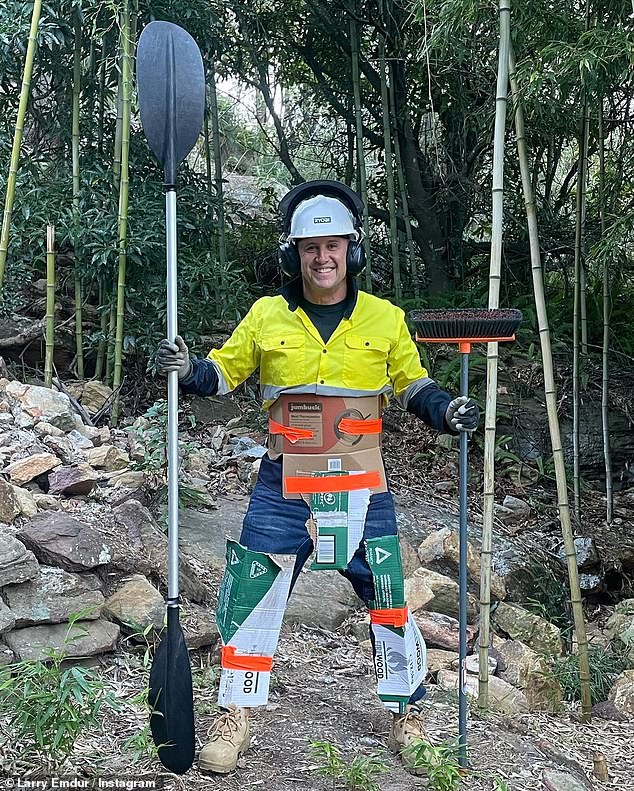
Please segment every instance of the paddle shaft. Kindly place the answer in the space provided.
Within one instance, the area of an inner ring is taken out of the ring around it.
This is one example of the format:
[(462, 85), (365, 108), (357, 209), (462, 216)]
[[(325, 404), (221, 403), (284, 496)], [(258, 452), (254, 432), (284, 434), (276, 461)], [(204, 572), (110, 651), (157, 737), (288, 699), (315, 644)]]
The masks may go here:
[[(168, 403), (167, 444), (168, 470), (168, 597), (167, 601), (168, 607), (177, 607), (179, 594), (178, 567), (178, 371), (170, 371), (168, 375), (167, 387)], [(173, 343), (178, 332), (177, 311), (177, 241), (176, 218), (176, 189), (168, 186), (165, 193), (166, 209), (167, 294), (167, 337)]]
[[(459, 482), (459, 763), (461, 767), (467, 767), (467, 707), (466, 684), (467, 624), (467, 487), (468, 461), (468, 434), (463, 430), (460, 434)], [(460, 394), (468, 397), (468, 379), (469, 351), (461, 352)]]

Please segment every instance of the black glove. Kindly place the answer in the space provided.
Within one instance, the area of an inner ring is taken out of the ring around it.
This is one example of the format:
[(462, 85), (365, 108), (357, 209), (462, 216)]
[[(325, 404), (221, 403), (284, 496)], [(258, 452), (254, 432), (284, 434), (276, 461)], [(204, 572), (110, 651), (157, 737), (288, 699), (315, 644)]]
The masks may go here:
[(451, 401), (446, 411), (445, 418), (446, 422), (452, 430), (472, 432), (476, 430), (479, 422), (480, 411), (476, 402), (467, 396), (459, 396)]
[(159, 373), (165, 375), (170, 372), (177, 371), (179, 380), (184, 379), (190, 375), (192, 368), (187, 346), (180, 335), (176, 335), (174, 344), (167, 339), (163, 339), (159, 344), (156, 357), (157, 361), (157, 369)]

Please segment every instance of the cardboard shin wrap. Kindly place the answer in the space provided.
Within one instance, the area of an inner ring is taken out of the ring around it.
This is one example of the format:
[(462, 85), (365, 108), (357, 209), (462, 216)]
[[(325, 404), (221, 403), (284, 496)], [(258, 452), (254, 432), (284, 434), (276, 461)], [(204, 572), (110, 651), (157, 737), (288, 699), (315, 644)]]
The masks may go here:
[[(235, 649), (237, 656), (272, 657), (276, 649), (296, 557), (292, 555), (276, 555), (252, 551), (231, 540), (227, 540), (227, 565), (219, 593), (216, 619), (223, 646), (230, 646)], [(259, 671), (247, 669), (235, 669), (222, 667), (218, 704), (225, 707), (234, 704), (240, 707), (251, 707), (265, 705), (267, 701), (270, 681), (270, 671)]]
[[(311, 477), (315, 473), (327, 474), (333, 471), (363, 472), (380, 471), (380, 485), (371, 488), (370, 493), (388, 491), (381, 453), (381, 434), (364, 434), (352, 435), (341, 431), (339, 427), (342, 419), (349, 418), (356, 420), (376, 420), (381, 417), (382, 403), (380, 396), (357, 397), (321, 396), (309, 394), (284, 394), (277, 399), (269, 410), (270, 419), (284, 426), (311, 430), (313, 437), (292, 442), (280, 434), (269, 434), (269, 456), (274, 459), (283, 453), (283, 478), (301, 476)], [(284, 482), (282, 495), (287, 499), (307, 499), (307, 495), (289, 492)]]
[[(426, 647), (421, 633), (412, 616), (408, 614), (406, 623), (399, 627), (385, 624), (371, 623), (375, 646), (375, 667), (379, 697), (387, 708), (401, 714), (411, 696), (424, 680), (426, 673)], [(372, 610), (397, 610), (405, 607), (403, 575), (400, 547), (398, 536), (392, 535), (366, 541), (366, 556), (372, 572), (375, 595)]]

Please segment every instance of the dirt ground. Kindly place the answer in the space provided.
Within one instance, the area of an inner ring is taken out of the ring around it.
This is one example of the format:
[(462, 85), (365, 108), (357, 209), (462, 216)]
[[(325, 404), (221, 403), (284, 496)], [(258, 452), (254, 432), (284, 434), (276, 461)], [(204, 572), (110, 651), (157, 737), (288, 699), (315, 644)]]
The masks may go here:
[[(163, 788), (195, 791), (202, 789), (288, 791), (301, 788), (328, 791), (352, 787), (319, 773), (324, 762), (311, 755), (310, 741), (326, 741), (340, 748), (342, 758), (347, 765), (356, 757), (379, 753), (390, 769), (374, 780), (380, 791), (398, 791), (434, 787), (424, 779), (407, 774), (398, 758), (387, 751), (387, 738), (391, 716), (375, 697), (371, 661), (345, 625), (336, 633), (298, 627), (284, 628), (276, 661), (269, 705), (252, 714), (252, 750), (241, 759), (236, 771), (224, 776), (204, 776), (194, 767), (181, 778), (165, 772), (155, 756), (147, 730), (148, 717), (142, 706), (130, 702), (147, 684), (148, 667), (142, 650), (127, 651), (103, 660), (98, 672), (116, 692), (121, 708), (116, 712), (107, 709), (102, 728), (81, 738), (63, 774), (84, 777), (156, 778)], [(590, 724), (581, 724), (574, 706), (557, 717), (533, 714), (514, 717), (471, 712), (468, 729), (470, 769), (460, 787), (477, 791), (531, 791), (543, 788), (542, 771), (551, 766), (580, 777), (592, 778), (592, 750), (603, 751), (611, 774), (610, 783), (588, 782), (586, 788), (634, 790), (634, 775), (631, 770), (634, 724), (596, 719)], [(214, 656), (202, 651), (192, 655), (198, 750), (205, 742), (206, 732), (215, 715), (217, 668)], [(457, 732), (457, 701), (454, 695), (430, 685), (423, 711), (429, 739), (437, 745), (455, 737)], [(1, 775), (26, 778), (41, 775), (43, 769), (23, 760), (20, 746), (7, 742)], [(571, 791), (584, 786), (570, 786)]]

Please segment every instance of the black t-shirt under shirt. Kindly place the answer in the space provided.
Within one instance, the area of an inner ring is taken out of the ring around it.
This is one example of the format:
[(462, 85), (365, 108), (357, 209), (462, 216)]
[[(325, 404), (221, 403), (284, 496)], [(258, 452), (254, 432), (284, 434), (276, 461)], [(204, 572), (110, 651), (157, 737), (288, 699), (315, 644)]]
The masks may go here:
[(332, 334), (339, 324), (345, 314), (349, 304), (349, 298), (348, 296), (339, 302), (334, 304), (317, 304), (309, 302), (305, 297), (301, 297), (299, 301), (299, 305), (307, 315), (320, 334), (324, 343), (327, 343)]

